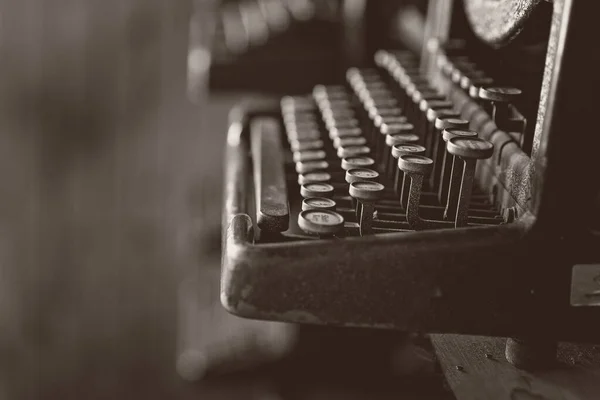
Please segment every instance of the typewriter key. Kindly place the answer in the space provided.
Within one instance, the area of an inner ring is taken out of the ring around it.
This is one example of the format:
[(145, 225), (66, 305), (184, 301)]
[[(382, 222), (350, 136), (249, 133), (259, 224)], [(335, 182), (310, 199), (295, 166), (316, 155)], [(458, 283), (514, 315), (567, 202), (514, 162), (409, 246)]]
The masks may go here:
[(304, 231), (309, 234), (319, 235), (321, 237), (331, 237), (338, 233), (343, 229), (344, 223), (344, 217), (334, 211), (319, 209), (312, 209), (300, 212), (298, 219), (298, 226)]
[(463, 170), (459, 195), (458, 204), (456, 212), (455, 227), (463, 227), (468, 225), (468, 214), (469, 204), (472, 192), (476, 163), (477, 159), (485, 159), (492, 156), (494, 147), (491, 142), (478, 138), (453, 137), (447, 142), (447, 149), (449, 153), (463, 160)]
[(337, 150), (337, 155), (340, 159), (366, 155), (370, 153), (370, 148), (366, 146), (351, 146), (347, 147), (339, 147)]
[(367, 111), (369, 119), (373, 121), (379, 116), (380, 118), (395, 117), (402, 117), (402, 111), (399, 107), (385, 108), (380, 108), (376, 106), (368, 106), (364, 108)]
[(295, 166), (297, 174), (306, 174), (312, 172), (325, 170), (329, 168), (329, 164), (325, 161), (321, 160), (319, 161), (297, 162)]
[(359, 128), (360, 126), (358, 120), (354, 119), (331, 120), (330, 120), (329, 119), (325, 121), (326, 128), (329, 130), (336, 128), (340, 129)]
[(327, 172), (310, 172), (312, 173), (302, 174), (298, 176), (298, 185), (302, 185), (310, 183), (325, 183), (331, 181), (331, 175)]
[(459, 85), (462, 78), (467, 74), (476, 70), (477, 70), (477, 66), (475, 63), (468, 61), (464, 62), (454, 63), (454, 67), (452, 71), (450, 76), (451, 80), (454, 84)]
[(373, 170), (365, 168), (354, 168), (346, 171), (345, 178), (346, 182), (350, 184), (357, 181), (377, 181), (379, 177), (379, 173)]
[(323, 210), (330, 210), (335, 211), (336, 206), (336, 202), (329, 198), (318, 197), (309, 198), (303, 199), (302, 206), (302, 211), (318, 209)]
[(450, 118), (460, 118), (460, 113), (452, 108), (429, 108), (426, 113), (427, 125), (424, 131), (425, 134), (423, 139), (424, 147), (426, 147), (426, 156), (432, 158), (434, 155), (433, 151), (434, 143), (435, 136), (437, 135), (435, 125), (435, 121), (439, 118), (443, 119)]
[(372, 158), (360, 156), (361, 157), (350, 157), (342, 159), (341, 164), (341, 168), (346, 171), (353, 168), (370, 167), (374, 166), (375, 162)]
[(328, 198), (333, 197), (334, 191), (334, 187), (327, 183), (308, 183), (301, 186), (300, 192), (301, 196), (305, 198), (314, 197), (324, 197)]
[(501, 87), (489, 86), (480, 88), (479, 93), (479, 97), (483, 100), (490, 101), (492, 106), (492, 118), (496, 124), (500, 129), (507, 129), (509, 120), (511, 103), (512, 103), (519, 98), (522, 92), (520, 89), (512, 87)]
[(381, 198), (382, 193), (385, 188), (382, 184), (370, 181), (357, 181), (350, 184), (349, 192), (350, 196), (357, 200), (360, 204), (361, 208), (359, 222), (360, 226), (359, 230), (362, 237), (372, 233), (372, 222), (375, 209), (374, 207), (374, 203)]
[[(476, 81), (481, 79), (488, 78), (484, 71), (478, 70), (473, 70), (466, 73), (464, 74), (461, 79), (459, 83), (459, 85), (463, 90), (468, 91), (471, 86), (473, 81)], [(493, 84), (493, 82), (489, 84)]]
[(301, 131), (306, 130), (311, 130), (318, 129), (318, 124), (316, 121), (312, 120), (304, 120), (300, 121), (288, 122), (284, 123), (287, 130), (293, 130), (293, 129)]
[(383, 108), (390, 108), (397, 107), (398, 103), (396, 99), (391, 98), (373, 97), (368, 97), (362, 102), (365, 109), (370, 107)]
[[(432, 144), (432, 158), (434, 162), (432, 174), (430, 176), (429, 186), (434, 190), (439, 189), (438, 185), (439, 185), (444, 165), (449, 159), (445, 157), (446, 153), (445, 144), (442, 137), (442, 133), (444, 129), (454, 128), (459, 129), (468, 129), (469, 121), (454, 117), (450, 117), (446, 118), (443, 114), (436, 118), (434, 125), (435, 129)], [(442, 201), (440, 197), (440, 202)]]
[(323, 140), (318, 139), (316, 140), (290, 140), (290, 147), (293, 152), (302, 152), (312, 150), (318, 150), (323, 148), (324, 144)]
[(329, 137), (333, 140), (336, 138), (340, 138), (355, 137), (362, 136), (362, 130), (359, 128), (333, 128), (329, 130)]
[[(460, 181), (462, 176), (463, 166), (463, 162), (459, 158), (447, 153), (447, 150), (445, 156), (450, 162), (448, 168), (444, 167), (444, 171), (442, 177), (441, 186), (444, 190), (440, 193), (443, 201), (444, 199), (446, 204), (444, 214), (444, 219), (449, 220), (453, 220), (455, 219), (460, 187)], [(477, 132), (471, 130), (455, 129), (445, 129), (443, 132), (442, 137), (445, 143), (444, 147), (446, 147), (447, 142), (454, 137), (475, 138), (478, 136)]]
[[(411, 154), (416, 155), (423, 155), (425, 152), (425, 147), (415, 144), (400, 144), (392, 146), (391, 153), (396, 167), (393, 181), (394, 183), (394, 190), (397, 195), (401, 193), (404, 174), (397, 166), (397, 161), (401, 155), (407, 155)], [(406, 192), (408, 195), (408, 187)]]
[(294, 123), (310, 121), (315, 122), (317, 118), (315, 114), (311, 112), (303, 112), (299, 113), (295, 112), (282, 112), (283, 119), (285, 123), (296, 124)]
[[(407, 199), (407, 204), (401, 204), (406, 209), (407, 221), (411, 229), (419, 230), (424, 228), (424, 224), (419, 215), (420, 199), (424, 177), (431, 173), (433, 165), (433, 160), (423, 156), (409, 154), (411, 155), (401, 155), (398, 160), (398, 167), (404, 174), (404, 181), (401, 196), (401, 200)], [(410, 179), (410, 186), (409, 190), (407, 183)]]
[(493, 85), (495, 81), (489, 77), (480, 77), (478, 78), (467, 78), (463, 84), (465, 86), (469, 86), (464, 90), (468, 90), (468, 94), (472, 99), (480, 101), (479, 93), (481, 89), (486, 86)]
[(385, 172), (386, 176), (390, 177), (392, 173), (395, 168), (396, 164), (394, 157), (392, 157), (392, 150), (394, 146), (404, 144), (417, 144), (419, 138), (416, 134), (412, 133), (400, 133), (396, 134), (390, 134), (386, 135), (385, 140), (385, 150), (382, 159), (382, 168)]
[(329, 108), (322, 111), (322, 116), (324, 119), (334, 119), (353, 118), (355, 114), (353, 110), (349, 108), (339, 108), (331, 109), (333, 108)]
[(299, 162), (302, 163), (313, 161), (324, 160), (326, 157), (326, 152), (322, 150), (307, 150), (309, 151), (293, 152), (293, 161), (297, 163)]
[(293, 129), (288, 129), (287, 134), (289, 142), (296, 141), (302, 142), (303, 141), (313, 141), (321, 139), (321, 134), (319, 130), (315, 129), (304, 130), (300, 131), (295, 128)]
[(366, 145), (366, 139), (362, 136), (354, 136), (352, 137), (335, 137), (333, 140), (333, 145), (335, 149), (341, 147), (358, 146), (362, 146)]

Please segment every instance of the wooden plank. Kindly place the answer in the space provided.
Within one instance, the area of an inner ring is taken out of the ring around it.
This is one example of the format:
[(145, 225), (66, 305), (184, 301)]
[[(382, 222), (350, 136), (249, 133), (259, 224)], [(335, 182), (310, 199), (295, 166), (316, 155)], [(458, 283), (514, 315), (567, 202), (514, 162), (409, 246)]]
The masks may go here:
[[(432, 342), (447, 380), (457, 399), (514, 400), (585, 400), (600, 399), (600, 346), (587, 346), (564, 343), (559, 346), (558, 356), (559, 364), (542, 371), (530, 372), (518, 369), (507, 362), (504, 353), (506, 339), (500, 338), (456, 335), (446, 335), (431, 335)], [(488, 353), (492, 358), (486, 357)]]

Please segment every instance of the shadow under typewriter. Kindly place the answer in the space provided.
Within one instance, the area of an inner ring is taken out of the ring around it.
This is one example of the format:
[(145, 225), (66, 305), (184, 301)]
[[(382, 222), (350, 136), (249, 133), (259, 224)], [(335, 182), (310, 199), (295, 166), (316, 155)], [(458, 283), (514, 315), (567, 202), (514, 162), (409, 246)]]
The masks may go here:
[[(417, 57), (405, 53), (379, 52), (376, 56), (376, 68), (348, 69), (345, 86), (316, 86), (309, 96), (286, 97), (274, 104), (233, 110), (228, 133), (224, 246), (221, 300), (229, 312), (249, 318), (345, 326), (385, 328), (427, 332), (449, 332), (503, 336), (516, 336), (551, 331), (553, 337), (567, 339), (575, 331), (578, 338), (595, 336), (591, 330), (573, 328), (586, 325), (584, 318), (543, 291), (569, 274), (569, 268), (548, 270), (543, 277), (535, 272), (536, 255), (555, 242), (536, 231), (536, 214), (519, 206), (497, 176), (507, 153), (512, 173), (524, 177), (531, 159), (519, 149), (511, 152), (515, 141), (502, 130), (490, 137), (469, 128), (488, 129), (502, 118), (514, 118), (509, 102), (521, 92), (512, 88), (487, 86), (473, 77), (465, 87), (479, 95), (475, 101), (450, 83), (420, 76)], [(536, 315), (548, 298), (554, 310), (565, 317), (557, 320)], [(486, 99), (494, 106), (491, 116), (481, 106)], [(497, 137), (508, 138), (499, 147)], [(443, 54), (438, 59), (451, 64)]]

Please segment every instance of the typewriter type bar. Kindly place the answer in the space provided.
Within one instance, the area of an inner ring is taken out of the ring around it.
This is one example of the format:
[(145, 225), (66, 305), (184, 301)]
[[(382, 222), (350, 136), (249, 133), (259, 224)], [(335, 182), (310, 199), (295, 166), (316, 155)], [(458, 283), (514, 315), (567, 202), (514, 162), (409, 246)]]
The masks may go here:
[[(513, 102), (521, 94), (519, 88), (497, 83), (482, 67), (468, 58), (460, 43), (431, 43), (422, 59), (408, 52), (378, 51), (371, 68), (350, 68), (344, 85), (317, 85), (309, 95), (282, 98), (278, 106), (236, 110), (228, 135), (222, 302), (231, 313), (248, 318), (331, 325), (519, 337), (530, 337), (541, 331), (549, 339), (598, 340), (600, 327), (588, 324), (599, 315), (594, 307), (572, 307), (569, 301), (572, 266), (566, 254), (556, 258), (551, 268), (536, 266), (537, 254), (564, 246), (555, 215), (547, 211), (555, 201), (544, 185), (554, 181), (543, 174), (534, 176), (530, 171), (545, 167), (547, 145), (558, 133), (540, 129), (537, 151), (531, 157), (523, 150), (525, 124)], [(256, 231), (273, 226), (277, 234), (263, 241)], [(245, 194), (254, 190), (256, 200), (250, 202)], [(251, 165), (255, 179), (247, 177)], [(554, 158), (555, 166), (567, 162)]]

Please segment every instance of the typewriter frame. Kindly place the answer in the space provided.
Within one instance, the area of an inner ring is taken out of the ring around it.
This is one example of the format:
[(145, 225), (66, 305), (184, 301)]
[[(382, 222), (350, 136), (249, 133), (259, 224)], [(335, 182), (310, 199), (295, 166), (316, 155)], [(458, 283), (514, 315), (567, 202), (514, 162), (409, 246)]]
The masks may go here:
[[(232, 112), (227, 136), (221, 301), (228, 311), (241, 317), (291, 322), (432, 332), (525, 337), (542, 334), (548, 339), (597, 341), (600, 336), (600, 324), (589, 324), (600, 315), (599, 307), (574, 307), (570, 305), (571, 275), (574, 264), (600, 263), (597, 247), (600, 239), (582, 224), (599, 184), (573, 185), (572, 180), (580, 171), (594, 171), (593, 145), (580, 147), (579, 142), (593, 136), (585, 133), (593, 110), (592, 100), (574, 104), (571, 99), (582, 97), (581, 87), (591, 87), (584, 77), (594, 75), (589, 53), (576, 43), (588, 39), (593, 29), (592, 8), (584, 2), (554, 0), (554, 10), (532, 156), (528, 157), (520, 151), (497, 145), (507, 134), (498, 130), (482, 108), (470, 107), (468, 116), (476, 128), (490, 133), (489, 139), (496, 143), (495, 154), (488, 165), (505, 196), (503, 207), (519, 215), (514, 222), (496, 226), (379, 235), (370, 237), (284, 243), (253, 244), (253, 222), (246, 209), (250, 159), (247, 139), (248, 121), (259, 115), (278, 115), (278, 102), (239, 107)], [(435, 44), (447, 38), (449, 27), (447, 20), (452, 1), (431, 0), (427, 25), (422, 68), (429, 73), (438, 48)], [(592, 81), (591, 93), (600, 88)], [(580, 134), (567, 136), (567, 130)]]

